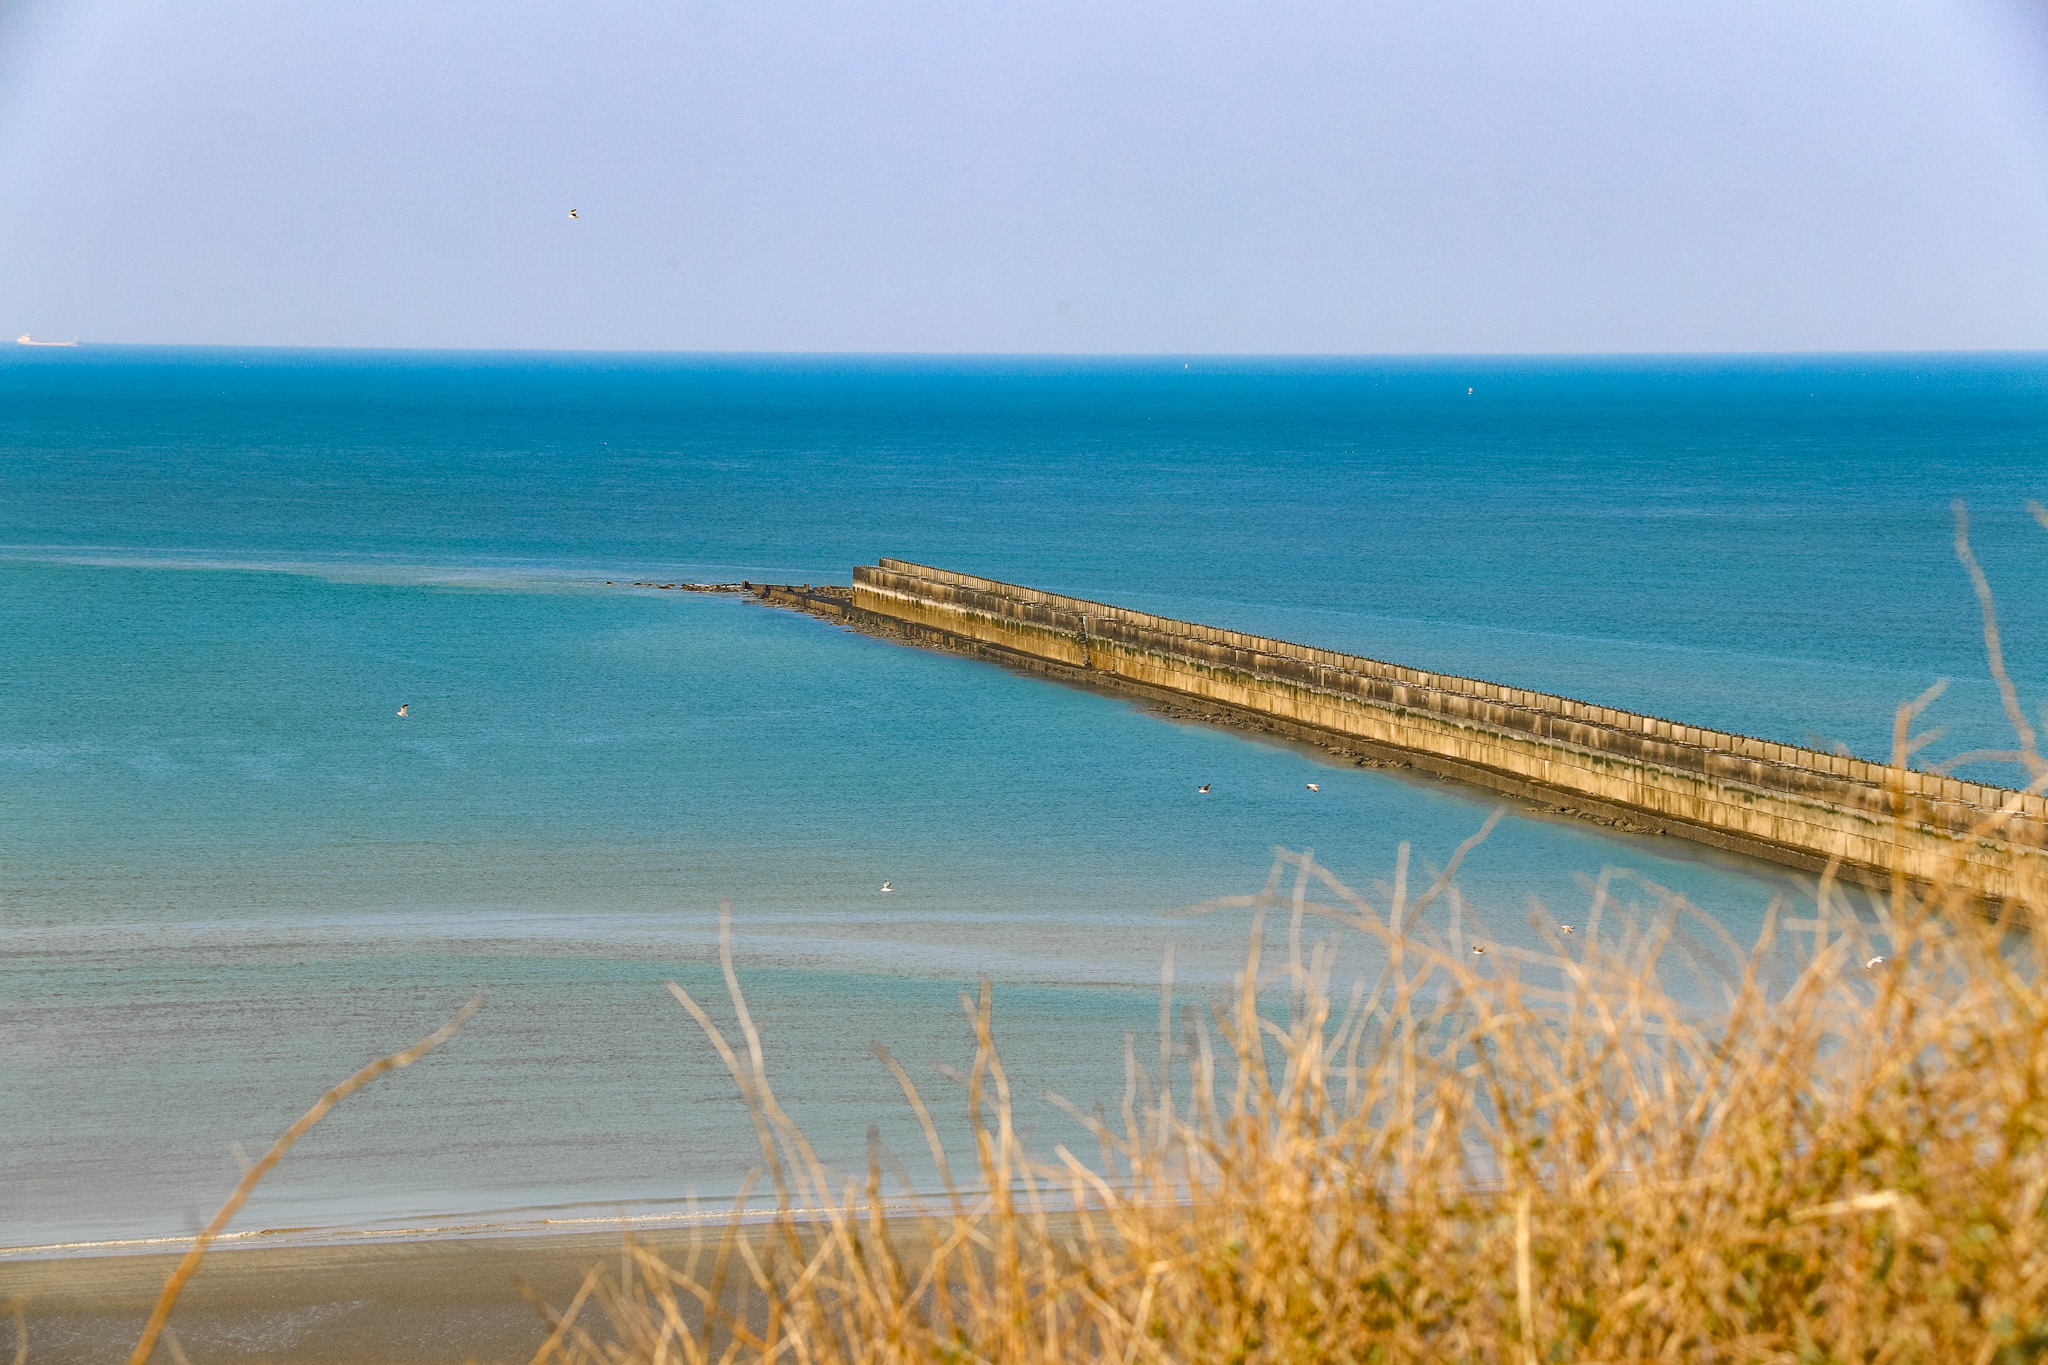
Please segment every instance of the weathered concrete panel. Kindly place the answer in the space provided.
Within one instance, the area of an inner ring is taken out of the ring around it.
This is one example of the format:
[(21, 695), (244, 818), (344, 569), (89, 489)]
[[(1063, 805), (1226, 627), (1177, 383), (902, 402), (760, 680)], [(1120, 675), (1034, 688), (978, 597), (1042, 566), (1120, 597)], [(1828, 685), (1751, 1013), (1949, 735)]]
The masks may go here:
[(1838, 861), (1848, 875), (1867, 881), (1887, 881), (1894, 869), (1917, 881), (1961, 880), (1984, 897), (2028, 901), (2042, 877), (2048, 798), (1697, 727), (1533, 691), (1450, 676), (1158, 616), (891, 559), (856, 569), (850, 615), (873, 615), (1149, 694), (1179, 695), (1407, 757), (1419, 766), (1522, 796), (1585, 801), (1629, 813), (1672, 833), (1814, 869)]

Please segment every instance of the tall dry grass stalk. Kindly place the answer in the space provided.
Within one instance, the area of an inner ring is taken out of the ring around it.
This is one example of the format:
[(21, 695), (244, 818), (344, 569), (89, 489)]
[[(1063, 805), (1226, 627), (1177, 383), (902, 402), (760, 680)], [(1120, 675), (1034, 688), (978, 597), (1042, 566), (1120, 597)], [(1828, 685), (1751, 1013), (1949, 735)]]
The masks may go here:
[[(386, 1072), (408, 1067), (452, 1038), (482, 1006), (484, 997), (479, 993), (441, 1026), (406, 1049), (374, 1060), (325, 1093), (275, 1141), (262, 1158), (251, 1164), (233, 1191), (175, 1265), (151, 1311), (130, 1358), (130, 1365), (147, 1365), (161, 1340), (179, 1363), (183, 1365), (184, 1355), (167, 1323), (186, 1284), (197, 1271), (212, 1243), (226, 1228), (264, 1178), (280, 1162), (288, 1151), (343, 1100)], [(17, 1365), (22, 1365), (27, 1353), (25, 1317), (17, 1310)]]
[[(630, 1245), (622, 1269), (595, 1270), (538, 1359), (571, 1362), (871, 1362), (1710, 1361), (2015, 1362), (2048, 1358), (2048, 1017), (2035, 930), (1986, 920), (1952, 897), (1903, 889), (1860, 908), (1824, 878), (1815, 916), (1790, 920), (1777, 905), (1747, 952), (1676, 897), (1646, 917), (1622, 914), (1604, 882), (1575, 931), (1538, 916), (1544, 951), (1472, 943), (1424, 924), (1430, 901), (1455, 895), (1448, 874), (1412, 898), (1400, 877), (1375, 898), (1356, 893), (1306, 854), (1279, 851), (1264, 891), (1222, 903), (1252, 912), (1252, 954), (1234, 992), (1211, 1010), (1163, 1011), (1157, 1065), (1129, 1056), (1130, 1090), (1115, 1122), (1071, 1111), (1096, 1134), (1098, 1151), (1029, 1153), (1019, 1140), (988, 987), (965, 1004), (977, 1044), (965, 1091), (976, 1180), (947, 1186), (944, 1214), (889, 1217), (878, 1150), (858, 1178), (828, 1170), (777, 1102), (727, 945), (726, 977), (742, 1040), (731, 1043), (697, 1002), (671, 986), (723, 1058), (753, 1115), (780, 1210), (764, 1233), (731, 1227), (716, 1251), (677, 1264)], [(1382, 965), (1377, 979), (1332, 992), (1333, 941), (1303, 942), (1309, 925), (1363, 937)], [(883, 1052), (944, 1173), (948, 1155), (910, 1074)], [(1265, 915), (1288, 915), (1290, 956), (1268, 969), (1259, 952)]]

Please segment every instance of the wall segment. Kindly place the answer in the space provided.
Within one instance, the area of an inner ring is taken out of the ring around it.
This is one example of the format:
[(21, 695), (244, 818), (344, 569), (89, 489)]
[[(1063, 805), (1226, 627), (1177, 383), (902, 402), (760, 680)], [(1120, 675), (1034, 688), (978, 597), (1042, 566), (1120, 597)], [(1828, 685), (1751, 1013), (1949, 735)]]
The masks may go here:
[(1523, 689), (1450, 676), (1078, 599), (893, 559), (855, 569), (850, 616), (872, 616), (1124, 690), (1193, 699), (1448, 776), (1530, 799), (1599, 806), (1676, 835), (1815, 871), (1837, 859), (1846, 875), (1863, 881), (1887, 881), (1895, 868), (1918, 882), (1961, 881), (1982, 897), (2027, 902), (2042, 876), (2048, 798), (1694, 726)]

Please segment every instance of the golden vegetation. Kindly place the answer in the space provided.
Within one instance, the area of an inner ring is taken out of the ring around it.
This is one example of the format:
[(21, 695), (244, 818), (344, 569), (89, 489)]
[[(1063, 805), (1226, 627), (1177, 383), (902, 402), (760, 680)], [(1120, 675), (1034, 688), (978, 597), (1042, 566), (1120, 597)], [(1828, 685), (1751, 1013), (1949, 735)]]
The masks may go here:
[[(737, 1043), (680, 987), (671, 987), (728, 1066), (756, 1122), (777, 1213), (674, 1261), (639, 1246), (592, 1272), (535, 1359), (579, 1365), (942, 1362), (1588, 1361), (2016, 1362), (2048, 1360), (2048, 1008), (2040, 899), (1997, 921), (1939, 890), (1856, 896), (1822, 878), (1811, 915), (1775, 905), (1747, 950), (1681, 899), (1605, 877), (1576, 926), (1532, 915), (1535, 949), (1477, 936), (1454, 887), (1456, 864), (1411, 895), (1404, 851), (1391, 884), (1360, 895), (1306, 854), (1280, 851), (1264, 890), (1207, 906), (1250, 911), (1253, 950), (1234, 991), (1210, 1009), (1162, 1010), (1156, 1062), (1127, 1048), (1128, 1090), (1116, 1119), (1073, 1112), (1099, 1140), (1091, 1153), (1026, 1151), (994, 1033), (993, 992), (963, 1001), (977, 1046), (965, 1084), (973, 1176), (956, 1183), (930, 1110), (905, 1068), (877, 1048), (923, 1128), (942, 1187), (920, 1216), (883, 1197), (884, 1155), (871, 1140), (868, 1171), (850, 1178), (826, 1168), (779, 1105), (726, 943)], [(207, 1232), (216, 1232), (290, 1144), (351, 1090), (426, 1053), (457, 1029), (475, 1002), (439, 1031), (336, 1086), (252, 1169)], [(149, 1359), (203, 1240), (173, 1275), (134, 1359)], [(1286, 959), (1266, 964), (1264, 919), (1286, 916)], [(1338, 948), (1375, 973), (1336, 990)]]
[[(977, 1179), (936, 1217), (885, 1217), (879, 1152), (864, 1179), (836, 1178), (778, 1106), (729, 958), (727, 976), (744, 1041), (736, 1049), (679, 988), (751, 1107), (783, 1209), (766, 1236), (729, 1236), (716, 1253), (679, 1266), (636, 1250), (623, 1271), (595, 1270), (541, 1357), (580, 1362), (1179, 1361), (2018, 1361), (2048, 1358), (2048, 1003), (2035, 970), (2035, 933), (1903, 889), (1860, 908), (1824, 881), (1816, 916), (1772, 919), (1747, 953), (1675, 897), (1645, 916), (1624, 915), (1606, 883), (1573, 933), (1539, 916), (1547, 952), (1473, 943), (1422, 926), (1422, 911), (1451, 892), (1448, 874), (1412, 901), (1397, 882), (1378, 900), (1355, 893), (1306, 855), (1282, 853), (1265, 891), (1236, 903), (1290, 915), (1290, 959), (1266, 972), (1255, 950), (1232, 999), (1210, 1012), (1184, 1011), (1154, 1067), (1130, 1059), (1132, 1090), (1116, 1123), (1092, 1119), (1100, 1151), (1028, 1153), (1018, 1141), (987, 988), (967, 1008), (978, 1042), (967, 1093)], [(1364, 936), (1382, 966), (1378, 980), (1332, 996), (1329, 942), (1302, 947), (1305, 924)], [(945, 1154), (909, 1074), (889, 1060), (944, 1169)], [(1665, 982), (1670, 963), (1687, 965), (1690, 990)]]

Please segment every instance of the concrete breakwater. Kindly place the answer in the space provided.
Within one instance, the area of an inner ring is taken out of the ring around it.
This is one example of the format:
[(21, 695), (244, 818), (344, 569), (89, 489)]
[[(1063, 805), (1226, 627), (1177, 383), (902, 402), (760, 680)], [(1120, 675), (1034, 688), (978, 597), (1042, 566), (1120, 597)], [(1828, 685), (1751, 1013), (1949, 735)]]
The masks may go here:
[(1304, 738), (1367, 762), (1405, 766), (1626, 827), (1665, 833), (1815, 872), (1834, 864), (1843, 878), (1883, 886), (1896, 871), (1917, 882), (1961, 883), (1986, 900), (2020, 905), (2038, 899), (2048, 861), (2041, 853), (2048, 809), (2043, 796), (1665, 720), (1564, 698), (1167, 618), (893, 559), (855, 569), (852, 589), (748, 585), (762, 599), (886, 634), (1161, 702), (1175, 712)]

